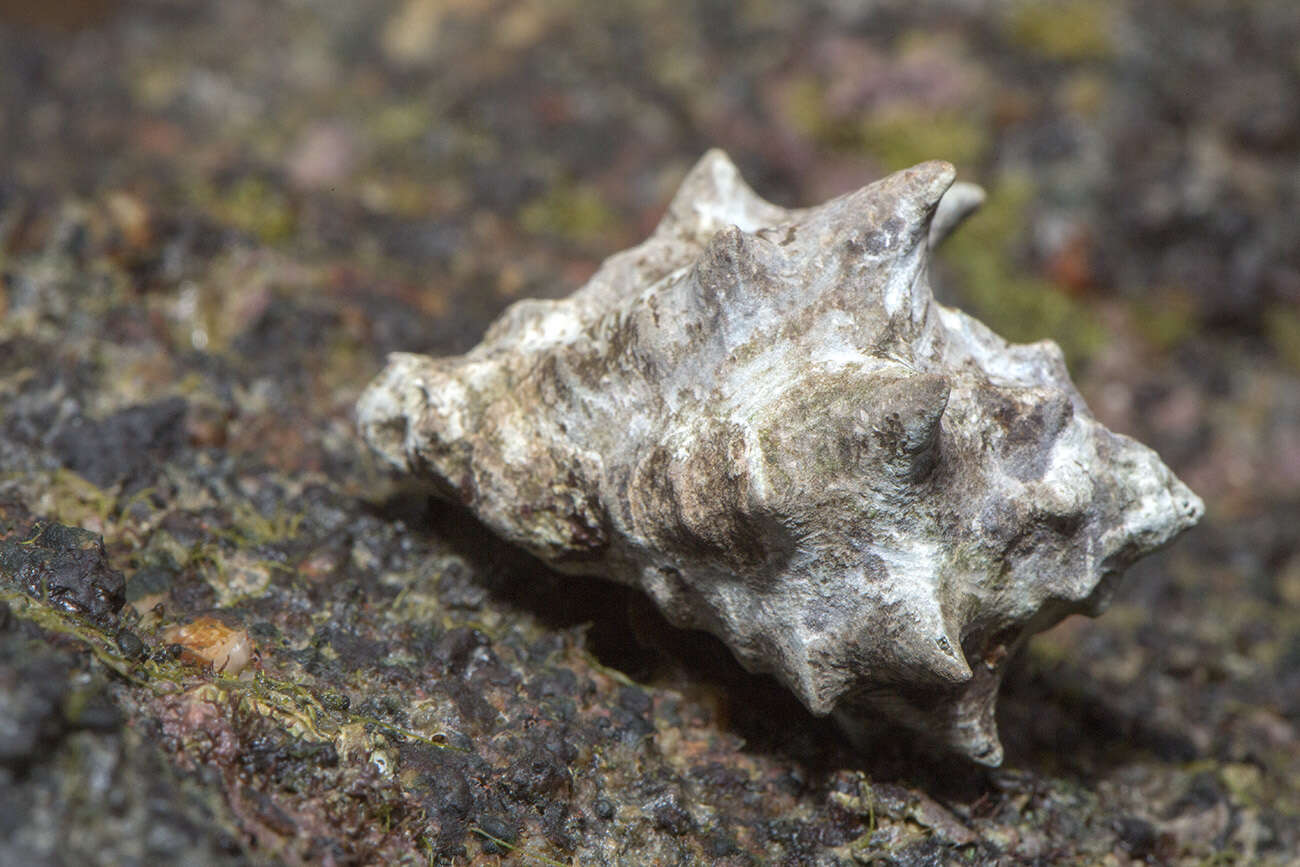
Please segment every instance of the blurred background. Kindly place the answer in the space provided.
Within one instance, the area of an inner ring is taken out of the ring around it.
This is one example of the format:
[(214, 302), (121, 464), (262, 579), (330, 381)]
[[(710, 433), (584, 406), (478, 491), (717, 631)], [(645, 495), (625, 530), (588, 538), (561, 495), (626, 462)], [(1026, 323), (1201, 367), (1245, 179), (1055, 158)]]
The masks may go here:
[[(1228, 377), (1266, 365), (1282, 373), (1300, 364), (1300, 16), (1287, 0), (1118, 0), (768, 3), (417, 1), (390, 3), (220, 3), (4, 0), (0, 7), (0, 163), (3, 167), (4, 249), (12, 254), (42, 242), (51, 218), (26, 217), (35, 202), (66, 194), (107, 216), (137, 279), (151, 290), (173, 289), (189, 277), (201, 224), (213, 245), (254, 245), (352, 269), (355, 280), (404, 297), (435, 322), (402, 322), (381, 348), (466, 349), (498, 309), (520, 295), (562, 295), (580, 283), (602, 257), (644, 237), (688, 166), (710, 145), (728, 149), (758, 192), (783, 205), (809, 205), (922, 159), (946, 158), (990, 191), (989, 205), (946, 251), (937, 282), (942, 298), (970, 309), (1012, 340), (1055, 338), (1080, 372), (1106, 379), (1091, 395), (1106, 420), (1150, 440), (1165, 427), (1205, 424), (1204, 398), (1221, 395)], [(1173, 459), (1240, 499), (1259, 485), (1293, 491), (1300, 482), (1300, 445), (1287, 424), (1232, 444), (1182, 436)], [(198, 286), (199, 326), (214, 346), (237, 335), (257, 303)], [(166, 262), (132, 252), (186, 221), (188, 244), (171, 237)], [(1182, 378), (1142, 387), (1153, 366), (1177, 367)]]
[[(1072, 620), (1037, 640), (1009, 685), (1003, 720), (1011, 760), (1120, 794), (1126, 824), (1114, 851), (1138, 859), (1231, 850), (1247, 858), (1297, 845), (1300, 701), (1300, 14), (1292, 0), (816, 0), (812, 2), (423, 0), (365, 3), (250, 0), (0, 0), (0, 367), (43, 355), (66, 372), (93, 358), (102, 378), (80, 398), (92, 416), (189, 384), (188, 441), (262, 459), (278, 469), (359, 479), (347, 421), (356, 395), (390, 351), (463, 352), (513, 299), (568, 294), (608, 255), (647, 236), (688, 167), (710, 146), (726, 148), (758, 193), (784, 206), (811, 205), (924, 159), (945, 158), (990, 193), (986, 207), (948, 242), (935, 266), (936, 293), (1014, 340), (1058, 340), (1093, 410), (1108, 425), (1152, 445), (1208, 504), (1207, 521), (1171, 550), (1135, 569), (1113, 611), (1098, 622)], [(231, 368), (254, 395), (214, 385)], [(1074, 828), (1038, 832), (1069, 852)], [(36, 443), (36, 433), (9, 425), (10, 441)]]

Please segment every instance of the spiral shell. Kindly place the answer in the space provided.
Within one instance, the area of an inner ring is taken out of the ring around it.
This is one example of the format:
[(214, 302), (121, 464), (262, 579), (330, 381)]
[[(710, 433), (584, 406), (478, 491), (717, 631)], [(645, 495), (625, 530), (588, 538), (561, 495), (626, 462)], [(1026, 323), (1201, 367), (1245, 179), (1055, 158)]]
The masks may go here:
[(1204, 507), (1151, 450), (1102, 426), (1088, 411), (1054, 342), (1010, 345), (974, 318), (935, 302), (928, 281), (929, 251), (983, 200), (979, 188), (957, 183), (947, 162), (924, 163), (811, 209), (785, 210), (754, 195), (725, 154), (714, 150), (696, 164), (649, 240), (608, 259), (586, 285), (565, 300), (523, 300), (506, 310), (471, 353), (447, 359), (397, 353), (358, 403), (360, 429), (373, 448), (395, 466), (431, 480), (503, 537), (564, 572), (597, 575), (640, 586), (675, 624), (717, 634), (748, 669), (773, 673), (816, 715), (833, 713), (850, 734), (863, 736), (881, 716), (913, 728), (986, 765), (1002, 761), (993, 708), (1006, 660), (1027, 637), (1078, 611), (1094, 615), (1106, 606), (1122, 569), (1197, 522)]

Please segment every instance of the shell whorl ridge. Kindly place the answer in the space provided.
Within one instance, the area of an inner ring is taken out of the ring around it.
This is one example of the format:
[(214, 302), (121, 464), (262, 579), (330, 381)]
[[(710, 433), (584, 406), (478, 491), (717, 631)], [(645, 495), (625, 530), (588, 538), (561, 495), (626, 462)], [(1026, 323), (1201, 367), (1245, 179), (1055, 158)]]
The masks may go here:
[(748, 669), (774, 673), (816, 715), (832, 713), (853, 736), (883, 717), (920, 731), (986, 765), (1002, 761), (993, 707), (1006, 660), (1028, 636), (1075, 612), (1099, 613), (1122, 569), (1198, 521), (1203, 505), (1149, 449), (1098, 424), (1075, 389), (1055, 343), (1009, 344), (973, 318), (933, 301), (927, 275), (930, 250), (983, 200), (979, 188), (954, 182), (951, 164), (927, 162), (811, 209), (785, 210), (754, 195), (725, 154), (713, 150), (695, 165), (650, 239), (607, 260), (587, 284), (563, 301), (524, 300), (506, 310), (471, 353), (450, 359), (397, 353), (358, 403), (359, 424), (367, 441), (392, 464), (435, 482), (499, 534), (564, 572), (600, 575), (642, 587), (675, 624), (713, 631)]

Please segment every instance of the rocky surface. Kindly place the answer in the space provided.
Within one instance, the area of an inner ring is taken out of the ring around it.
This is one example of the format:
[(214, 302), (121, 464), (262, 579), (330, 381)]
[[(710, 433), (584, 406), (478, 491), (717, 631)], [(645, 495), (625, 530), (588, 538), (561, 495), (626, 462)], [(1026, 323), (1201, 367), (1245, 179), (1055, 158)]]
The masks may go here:
[[(735, 863), (1291, 863), (1300, 849), (1300, 499), (1300, 278), (1294, 10), (1286, 0), (1017, 3), (622, 4), (455, 2), (176, 5), (103, 0), (3, 6), (0, 21), (0, 529), (7, 565), (0, 585), (0, 860), (24, 863)], [(744, 673), (714, 638), (672, 628), (633, 590), (555, 575), (420, 489), (389, 479), (357, 440), (350, 409), (389, 351), (464, 353), (511, 300), (568, 295), (606, 255), (645, 238), (691, 163), (712, 145), (727, 148), (754, 185), (784, 205), (821, 201), (902, 167), (941, 155), (990, 192), (985, 208), (950, 239), (933, 275), (938, 296), (1016, 340), (1057, 339), (1089, 404), (1104, 424), (1149, 444), (1208, 503), (1206, 520), (1173, 549), (1134, 568), (1102, 620), (1072, 619), (1031, 641), (1003, 684), (1004, 768), (970, 768), (901, 736), (861, 755), (771, 679)], [(178, 626), (198, 621), (254, 652), (238, 678), (209, 668)], [(51, 596), (20, 576), (44, 568), (68, 590)]]

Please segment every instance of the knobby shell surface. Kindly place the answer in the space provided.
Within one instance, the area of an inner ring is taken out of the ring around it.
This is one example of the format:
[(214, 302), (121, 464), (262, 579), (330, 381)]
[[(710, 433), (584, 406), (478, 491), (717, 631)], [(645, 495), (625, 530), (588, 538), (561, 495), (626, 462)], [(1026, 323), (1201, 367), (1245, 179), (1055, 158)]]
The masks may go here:
[(814, 208), (787, 211), (756, 196), (724, 153), (712, 150), (690, 173), (651, 238), (608, 259), (586, 285), (563, 301), (523, 300), (504, 312), (473, 351), (450, 359), (397, 353), (358, 403), (359, 424), (367, 441), (394, 466), (429, 479), (501, 535), (564, 572), (605, 576), (643, 588), (675, 624), (713, 631), (748, 669), (774, 673), (815, 715), (834, 713), (849, 735), (863, 741), (879, 717), (909, 726), (986, 765), (1002, 761), (993, 708), (1006, 661), (1026, 638), (1072, 613), (1100, 613), (1124, 568), (1197, 522), (1204, 506), (1149, 449), (1097, 423), (1072, 383), (1055, 343), (1008, 344), (979, 322), (934, 300), (928, 281), (928, 254), (984, 197), (942, 161), (921, 164)]

